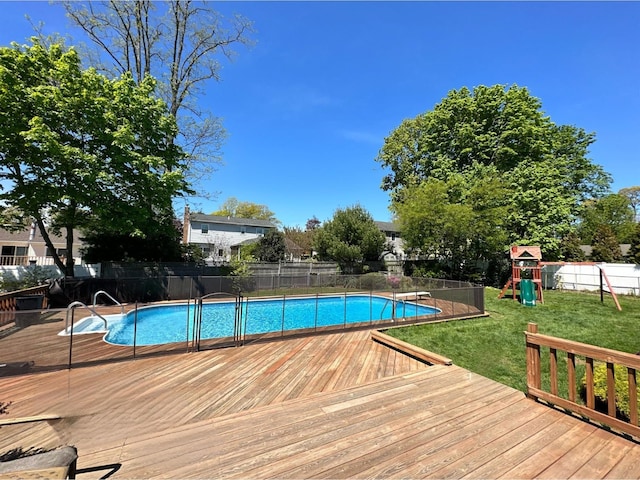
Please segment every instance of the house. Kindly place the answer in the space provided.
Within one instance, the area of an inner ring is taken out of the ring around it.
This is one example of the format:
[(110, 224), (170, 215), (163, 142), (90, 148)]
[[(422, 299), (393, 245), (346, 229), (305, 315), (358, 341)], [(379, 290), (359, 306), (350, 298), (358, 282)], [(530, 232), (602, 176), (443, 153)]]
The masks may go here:
[[(0, 229), (0, 266), (54, 265), (52, 253), (45, 243), (40, 231), (34, 223), (30, 227), (25, 230), (16, 232)], [(50, 238), (57, 253), (61, 258), (66, 257), (66, 238), (50, 233)], [(81, 263), (80, 249), (81, 245), (78, 232), (74, 232), (73, 254), (76, 266)]]
[(225, 263), (239, 256), (242, 246), (257, 242), (267, 231), (278, 228), (270, 220), (240, 218), (225, 216), (206, 215), (201, 213), (192, 213), (186, 206), (183, 223), (183, 244), (196, 245), (201, 248), (206, 262), (212, 264)]
[(375, 221), (376, 226), (385, 234), (386, 244), (392, 250), (384, 252), (383, 260), (388, 261), (402, 261), (406, 259), (406, 255), (404, 249), (404, 245), (402, 240), (400, 231), (397, 225), (391, 222)]

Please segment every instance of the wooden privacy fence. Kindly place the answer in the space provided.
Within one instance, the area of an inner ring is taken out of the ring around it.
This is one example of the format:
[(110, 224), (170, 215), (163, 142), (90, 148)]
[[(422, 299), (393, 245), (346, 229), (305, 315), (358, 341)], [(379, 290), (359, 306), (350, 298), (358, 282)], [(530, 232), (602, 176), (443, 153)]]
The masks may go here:
[[(527, 394), (531, 399), (541, 400), (560, 407), (633, 436), (640, 438), (640, 428), (638, 424), (638, 405), (636, 371), (640, 369), (640, 356), (550, 336), (539, 334), (537, 324), (530, 322), (526, 333)], [(630, 416), (628, 420), (618, 417), (616, 406), (615, 364), (626, 368)], [(596, 402), (594, 390), (594, 365), (596, 361), (606, 364), (607, 406), (607, 413), (596, 410)], [(561, 397), (558, 391), (558, 377), (559, 371), (558, 350), (566, 352), (567, 360), (567, 381), (568, 387), (567, 398)], [(578, 400), (576, 377), (576, 356), (585, 360), (585, 405)], [(541, 347), (549, 347), (549, 391), (542, 390), (541, 357)]]

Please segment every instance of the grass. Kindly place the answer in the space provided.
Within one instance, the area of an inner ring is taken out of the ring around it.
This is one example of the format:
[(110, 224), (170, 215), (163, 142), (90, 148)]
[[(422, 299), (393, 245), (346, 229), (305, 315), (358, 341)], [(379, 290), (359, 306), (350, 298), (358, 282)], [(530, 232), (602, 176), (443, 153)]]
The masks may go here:
[[(544, 304), (539, 303), (534, 307), (526, 307), (508, 297), (497, 299), (499, 289), (485, 288), (485, 310), (490, 316), (485, 318), (424, 325), (388, 330), (388, 334), (430, 351), (449, 357), (457, 365), (484, 376), (522, 391), (526, 391), (525, 331), (529, 322), (537, 323), (540, 333), (631, 353), (640, 352), (640, 338), (637, 334), (640, 317), (640, 297), (618, 296), (623, 311), (617, 310), (611, 296), (605, 295), (603, 304), (599, 294), (561, 291), (544, 291)], [(548, 353), (542, 349), (542, 372), (548, 371)], [(582, 378), (584, 368), (579, 365), (576, 372), (578, 381)], [(566, 378), (560, 378), (560, 392), (566, 390)], [(547, 387), (543, 376), (543, 389)]]

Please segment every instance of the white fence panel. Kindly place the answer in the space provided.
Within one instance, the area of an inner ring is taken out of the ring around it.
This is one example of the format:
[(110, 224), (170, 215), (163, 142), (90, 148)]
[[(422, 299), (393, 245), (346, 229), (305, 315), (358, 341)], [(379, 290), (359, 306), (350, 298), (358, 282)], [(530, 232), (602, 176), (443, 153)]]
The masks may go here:
[[(613, 289), (616, 294), (640, 296), (640, 265), (612, 263), (600, 263), (596, 265), (574, 264), (569, 263), (564, 265), (544, 265), (542, 269), (543, 288), (585, 291), (598, 291), (600, 287), (600, 267), (604, 271)], [(603, 278), (603, 288), (608, 291), (607, 283)]]

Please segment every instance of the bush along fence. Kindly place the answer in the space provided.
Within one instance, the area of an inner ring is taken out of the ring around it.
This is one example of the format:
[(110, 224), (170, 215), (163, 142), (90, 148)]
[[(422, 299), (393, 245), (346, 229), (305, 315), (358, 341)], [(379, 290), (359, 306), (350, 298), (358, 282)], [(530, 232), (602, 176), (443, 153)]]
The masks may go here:
[[(640, 429), (639, 425), (637, 372), (640, 368), (640, 355), (622, 352), (540, 334), (536, 324), (530, 323), (526, 332), (527, 394), (530, 398), (544, 401), (608, 426), (619, 432), (640, 438)], [(566, 352), (566, 371), (559, 368), (558, 351)], [(580, 364), (584, 363), (584, 373), (578, 383), (577, 356)], [(549, 351), (548, 359), (541, 355), (541, 346)], [(559, 384), (565, 384), (565, 391), (561, 391)], [(543, 375), (543, 363), (546, 369)]]
[[(484, 315), (484, 290), (482, 286), (426, 279), (387, 279), (364, 275), (314, 279), (315, 285), (301, 285), (289, 276), (274, 281), (273, 286), (266, 289), (260, 278), (204, 277), (182, 279), (170, 277), (163, 280), (176, 292), (182, 294), (183, 298), (161, 304), (173, 309), (153, 328), (158, 331), (170, 330), (174, 323), (181, 327), (167, 339), (151, 344), (142, 336), (150, 323), (148, 316), (159, 302), (124, 302), (117, 292), (130, 286), (126, 283), (113, 284), (114, 289), (85, 302), (74, 300), (69, 308), (50, 308), (38, 313), (40, 319), (20, 328), (12, 327), (5, 336), (0, 335), (1, 361), (10, 364), (0, 375), (65, 368), (172, 352), (186, 352), (232, 346), (287, 337), (365, 328), (369, 329)], [(254, 329), (256, 316), (263, 303), (276, 304), (267, 317), (272, 326), (267, 330)], [(303, 322), (291, 321), (295, 307), (289, 300), (306, 299), (311, 305), (311, 310), (302, 316)], [(232, 313), (199, 315), (204, 304), (227, 302)], [(364, 314), (359, 313), (356, 319), (348, 318), (352, 309), (352, 299), (358, 297), (364, 304)], [(106, 331), (125, 332), (126, 341), (118, 345), (111, 335), (103, 341)], [(110, 316), (121, 317), (123, 309), (127, 315), (123, 322), (110, 325)], [(330, 299), (337, 306), (330, 312), (323, 310), (325, 301)], [(422, 307), (432, 307), (427, 314)], [(224, 332), (210, 335), (212, 330)], [(92, 321), (94, 326), (85, 328)]]

